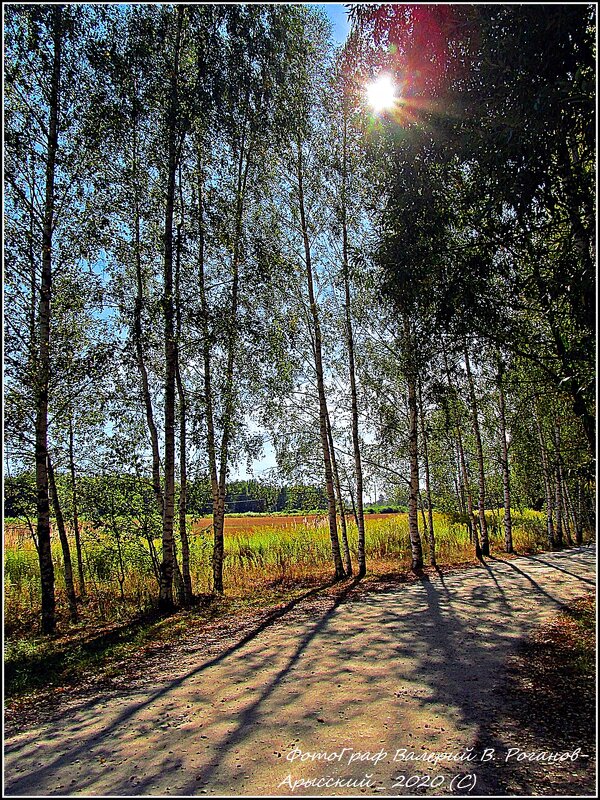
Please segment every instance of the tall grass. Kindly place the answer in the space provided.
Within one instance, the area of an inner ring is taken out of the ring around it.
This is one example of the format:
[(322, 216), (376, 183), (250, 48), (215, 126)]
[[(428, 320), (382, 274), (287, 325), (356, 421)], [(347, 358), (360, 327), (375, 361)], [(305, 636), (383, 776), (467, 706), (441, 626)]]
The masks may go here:
[[(331, 555), (328, 525), (325, 519), (265, 526), (225, 534), (225, 591), (232, 596), (249, 597), (266, 587), (283, 583), (315, 582), (331, 572)], [(90, 615), (108, 621), (123, 619), (135, 612), (145, 610), (154, 603), (158, 588), (147, 543), (134, 536), (121, 536), (125, 566), (124, 603), (120, 597), (117, 575), (117, 553), (115, 543), (109, 536), (84, 530), (83, 535), (85, 573)], [(5, 622), (7, 632), (23, 630), (38, 616), (40, 590), (38, 560), (33, 541), (17, 525), (5, 528)], [(376, 576), (409, 569), (411, 561), (407, 514), (390, 514), (384, 518), (374, 519), (366, 518), (366, 550), (368, 571)], [(434, 513), (437, 564), (446, 565), (465, 563), (475, 558), (466, 526), (441, 513)], [(194, 592), (200, 594), (211, 592), (212, 534), (205, 531), (190, 535), (190, 563)], [(545, 546), (544, 514), (526, 510), (513, 516), (513, 535), (515, 550), (522, 553), (542, 551)], [(52, 549), (56, 575), (59, 606), (64, 607), (64, 571), (60, 545), (54, 540)], [(503, 550), (503, 529), (491, 513), (488, 518), (492, 551), (501, 554)], [(357, 529), (353, 521), (348, 520), (348, 536), (354, 564), (357, 556)], [(422, 535), (425, 561), (429, 558), (426, 537)]]

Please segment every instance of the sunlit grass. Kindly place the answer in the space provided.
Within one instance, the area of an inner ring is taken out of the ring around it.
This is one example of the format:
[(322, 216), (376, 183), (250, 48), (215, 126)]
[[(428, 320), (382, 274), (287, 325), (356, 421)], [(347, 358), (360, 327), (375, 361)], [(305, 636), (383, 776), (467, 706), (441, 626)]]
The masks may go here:
[[(290, 523), (283, 520), (280, 527), (258, 526), (225, 534), (225, 593), (234, 598), (253, 598), (278, 586), (311, 585), (331, 575), (331, 547), (327, 520), (322, 518)], [(115, 543), (108, 536), (84, 531), (84, 560), (88, 597), (82, 608), (82, 617), (106, 622), (124, 620), (134, 613), (146, 610), (154, 604), (158, 588), (147, 544), (135, 538), (122, 536), (125, 565), (124, 602), (119, 597)], [(21, 525), (7, 525), (5, 531), (5, 625), (8, 633), (18, 633), (35, 626), (39, 608), (39, 565), (34, 543)], [(411, 560), (407, 514), (390, 514), (382, 518), (366, 518), (366, 550), (368, 570), (374, 577), (409, 569)], [(474, 561), (474, 550), (465, 525), (445, 514), (435, 513), (436, 553), (438, 565), (457, 565)], [(210, 594), (212, 578), (212, 533), (207, 530), (190, 534), (190, 566), (195, 594)], [(513, 519), (513, 536), (515, 551), (519, 553), (538, 552), (545, 548), (545, 515), (534, 511), (514, 512)], [(59, 543), (54, 540), (53, 547), (59, 610), (66, 609), (62, 554)], [(492, 552), (500, 556), (504, 549), (504, 532), (499, 516), (488, 513), (488, 523)], [(353, 563), (357, 562), (357, 529), (353, 520), (348, 518), (348, 535)], [(429, 561), (427, 539), (421, 530), (425, 563)]]
[[(68, 621), (62, 554), (59, 543), (53, 538), (53, 558), (55, 567), (59, 636), (51, 639), (39, 635), (39, 564), (34, 544), (26, 529), (16, 522), (5, 526), (5, 662), (11, 695), (28, 692), (52, 682), (79, 681), (81, 675), (111, 670), (112, 663), (138, 647), (178, 637), (188, 625), (201, 625), (214, 618), (243, 613), (250, 608), (266, 608), (301, 596), (306, 590), (326, 583), (332, 577), (331, 548), (328, 525), (325, 517), (282, 518), (280, 526), (265, 518), (265, 524), (225, 531), (225, 597), (217, 601), (209, 597), (212, 581), (212, 533), (200, 522), (190, 536), (190, 563), (194, 593), (202, 600), (196, 607), (163, 621), (156, 614), (157, 583), (147, 543), (123, 531), (121, 538), (125, 566), (124, 601), (119, 594), (116, 545), (110, 536), (86, 528), (82, 531), (87, 598), (80, 604), (80, 620), (76, 625)], [(389, 514), (380, 517), (366, 516), (367, 580), (401, 580), (410, 569), (411, 559), (407, 514)], [(442, 568), (475, 562), (473, 545), (464, 522), (440, 513), (434, 514), (437, 562)], [(545, 514), (528, 511), (513, 515), (513, 538), (516, 553), (538, 552), (546, 548)], [(503, 556), (504, 536), (499, 516), (489, 513), (488, 517), (492, 554)], [(352, 519), (348, 519), (348, 536), (355, 570), (357, 565), (357, 528)], [(425, 563), (430, 562), (426, 538), (421, 530)]]

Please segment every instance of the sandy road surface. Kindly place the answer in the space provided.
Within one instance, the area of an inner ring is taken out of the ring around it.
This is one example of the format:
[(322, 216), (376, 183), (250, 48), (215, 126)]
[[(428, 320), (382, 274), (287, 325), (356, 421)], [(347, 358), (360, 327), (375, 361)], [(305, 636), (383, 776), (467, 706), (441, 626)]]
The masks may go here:
[[(486, 566), (437, 577), (351, 600), (303, 601), (278, 621), (210, 659), (204, 651), (182, 648), (162, 663), (160, 670), (122, 695), (90, 698), (64, 710), (62, 716), (8, 737), (5, 742), (5, 792), (9, 795), (195, 795), (468, 794), (469, 783), (457, 784), (462, 775), (476, 775), (475, 795), (491, 793), (473, 761), (432, 764), (393, 760), (398, 750), (420, 755), (431, 752), (480, 753), (483, 748), (519, 747), (518, 741), (486, 740), (486, 728), (495, 715), (494, 687), (501, 678), (507, 656), (519, 640), (565, 602), (593, 590), (595, 583), (595, 546), (550, 554), (504, 561), (490, 558)], [(438, 777), (433, 786), (402, 787), (400, 775)], [(329, 761), (290, 761), (287, 757), (296, 748), (304, 753), (328, 753)], [(354, 786), (295, 785), (298, 780), (355, 780)], [(387, 753), (375, 763), (374, 754)]]

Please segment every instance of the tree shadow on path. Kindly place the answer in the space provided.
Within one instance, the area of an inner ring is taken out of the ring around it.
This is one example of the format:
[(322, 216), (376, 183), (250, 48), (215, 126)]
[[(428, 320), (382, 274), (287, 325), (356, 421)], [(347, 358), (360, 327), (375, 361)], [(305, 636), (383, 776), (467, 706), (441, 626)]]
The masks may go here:
[[(141, 702), (129, 704), (105, 727), (97, 734), (87, 738), (75, 747), (46, 764), (37, 768), (36, 776), (43, 781), (52, 776), (59, 776), (64, 766), (87, 754), (89, 750), (109, 739), (123, 724), (173, 691), (190, 679), (223, 662), (256, 638), (263, 632), (282, 619), (302, 602), (315, 597), (334, 585), (334, 580), (317, 586), (273, 611), (257, 626), (222, 652), (193, 669), (166, 683)], [(23, 783), (26, 790), (30, 776), (26, 775), (11, 782), (10, 794), (22, 794)], [(330, 615), (360, 580), (356, 578), (343, 589), (326, 618)], [(94, 707), (101, 705), (105, 698), (101, 696), (84, 703), (77, 709), (76, 713), (93, 711)], [(26, 739), (20, 743), (6, 743), (5, 748), (5, 755), (15, 754), (30, 743)], [(304, 648), (321, 627), (319, 620), (314, 631), (304, 644)], [(83, 787), (77, 786), (79, 792)]]
[[(75, 791), (96, 793), (105, 778), (99, 759), (118, 761), (110, 783), (110, 794), (150, 794), (165, 786), (181, 795), (232, 791), (234, 754), (239, 751), (248, 776), (238, 772), (236, 777), (254, 779), (257, 769), (277, 786), (272, 767), (278, 764), (259, 737), (287, 736), (298, 732), (319, 748), (335, 747), (334, 730), (368, 731), (387, 750), (412, 744), (433, 751), (459, 751), (469, 745), (501, 751), (506, 745), (493, 726), (499, 710), (496, 689), (503, 675), (507, 656), (539, 618), (541, 608), (560, 609), (566, 604), (546, 589), (556, 584), (549, 571), (536, 561), (492, 559), (480, 569), (422, 580), (382, 594), (366, 595), (352, 605), (345, 603), (358, 578), (346, 585), (336, 598), (328, 598), (328, 608), (315, 611), (310, 605), (301, 619), (284, 617), (296, 604), (319, 593), (316, 589), (284, 606), (225, 651), (170, 681), (136, 703), (129, 703), (99, 731), (82, 729), (73, 747), (65, 748), (65, 739), (75, 728), (67, 723), (59, 739), (37, 754), (38, 767), (31, 752), (26, 753), (26, 773), (10, 781), (9, 794), (55, 793), (63, 769), (79, 759), (86, 763)], [(162, 720), (187, 702), (206, 711), (206, 726), (156, 735)], [(478, 777), (478, 794), (495, 794), (503, 779), (479, 762), (446, 765), (445, 771), (472, 773)], [(144, 760), (144, 746), (150, 757), (146, 776), (132, 784), (125, 748), (137, 748), (135, 760)], [(212, 677), (231, 691), (215, 695), (208, 675), (199, 683), (193, 679), (217, 664), (225, 668)], [(151, 733), (150, 739), (125, 724), (138, 714)], [(242, 649), (278, 620), (282, 626), (250, 648)], [(192, 752), (200, 737), (208, 741), (212, 749)], [(590, 570), (591, 555), (574, 562)], [(309, 714), (295, 730), (291, 722), (301, 714)], [(324, 721), (316, 718), (315, 706), (324, 707)], [(5, 751), (14, 757), (18, 750), (9, 741)], [(159, 707), (161, 698), (168, 698), (171, 708)], [(253, 766), (250, 754), (260, 755), (260, 763)], [(419, 764), (408, 765), (412, 772), (419, 772)], [(355, 701), (348, 704), (348, 692)]]
[(596, 585), (596, 581), (591, 579), (586, 578), (577, 574), (573, 572), (550, 562), (536, 555), (529, 556), (533, 561), (541, 563), (547, 566), (564, 573), (570, 576), (574, 577), (580, 581), (588, 584), (594, 586)]

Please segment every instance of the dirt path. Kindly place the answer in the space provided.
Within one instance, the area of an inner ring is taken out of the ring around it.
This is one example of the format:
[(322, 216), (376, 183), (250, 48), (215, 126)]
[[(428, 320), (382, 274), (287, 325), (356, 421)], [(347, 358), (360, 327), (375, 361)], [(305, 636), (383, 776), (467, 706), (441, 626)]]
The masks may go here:
[[(504, 561), (490, 558), (488, 565), (353, 599), (304, 601), (276, 622), (215, 657), (203, 650), (183, 649), (143, 682), (118, 697), (96, 697), (65, 708), (62, 716), (8, 737), (5, 742), (5, 793), (9, 795), (197, 795), (468, 794), (475, 775), (474, 795), (493, 793), (477, 763), (485, 747), (494, 748), (496, 758), (504, 757), (503, 747), (519, 748), (519, 741), (486, 740), (486, 728), (496, 714), (494, 688), (501, 679), (507, 655), (529, 630), (570, 600), (594, 589), (596, 547)], [(477, 759), (434, 763), (401, 759), (403, 750), (414, 757), (443, 752), (457, 756), (476, 753)], [(289, 759), (300, 754), (321, 754), (321, 760)], [(414, 780), (406, 788), (401, 776), (430, 776)]]

